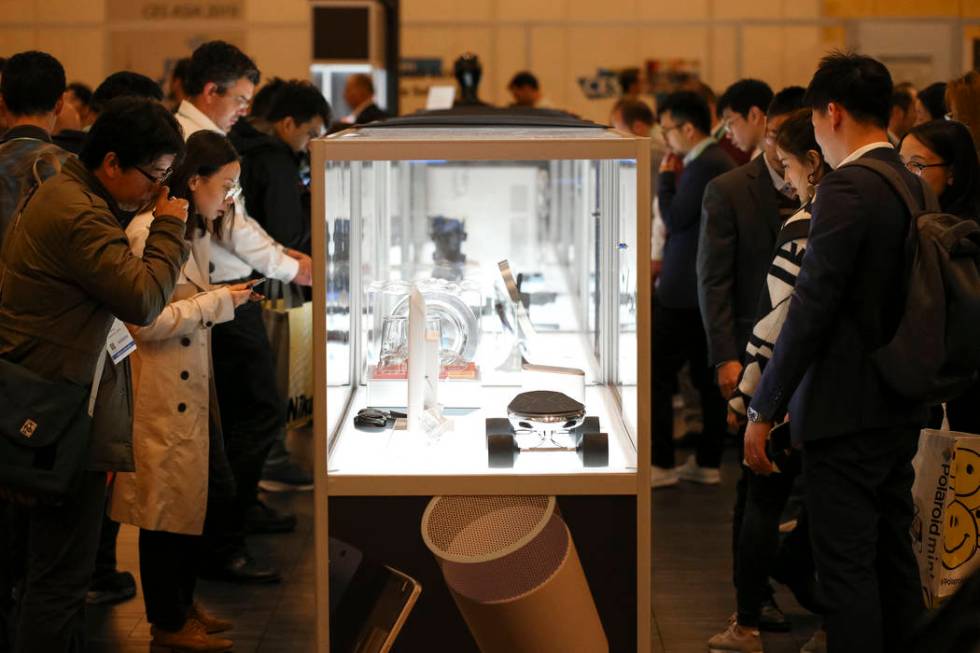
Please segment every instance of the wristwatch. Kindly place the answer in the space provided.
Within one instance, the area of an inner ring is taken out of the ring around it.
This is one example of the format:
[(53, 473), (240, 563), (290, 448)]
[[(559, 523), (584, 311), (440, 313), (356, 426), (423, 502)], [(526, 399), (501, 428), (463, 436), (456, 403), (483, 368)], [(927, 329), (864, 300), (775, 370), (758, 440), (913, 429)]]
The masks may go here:
[(758, 423), (767, 421), (754, 408), (748, 407), (746, 415), (748, 421), (754, 423)]

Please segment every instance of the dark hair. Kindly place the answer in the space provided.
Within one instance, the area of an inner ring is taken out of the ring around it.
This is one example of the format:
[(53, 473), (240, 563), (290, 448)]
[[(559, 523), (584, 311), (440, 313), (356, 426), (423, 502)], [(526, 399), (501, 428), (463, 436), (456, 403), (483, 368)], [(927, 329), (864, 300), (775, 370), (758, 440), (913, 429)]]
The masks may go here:
[[(203, 219), (197, 214), (192, 192), (189, 187), (190, 179), (195, 176), (210, 177), (227, 164), (240, 160), (239, 155), (228, 138), (222, 134), (208, 130), (203, 130), (193, 133), (186, 143), (186, 148), (183, 159), (175, 169), (169, 183), (171, 194), (175, 197), (186, 199), (189, 205), (188, 210), (189, 220), (186, 234), (188, 239), (194, 238), (195, 230), (202, 234), (206, 231), (206, 225)], [(215, 221), (215, 232), (220, 238), (223, 215)]]
[(163, 93), (158, 83), (145, 75), (130, 71), (118, 71), (108, 76), (96, 89), (93, 95), (92, 107), (97, 111), (101, 111), (104, 105), (110, 101), (122, 97), (134, 97), (158, 101), (163, 101)]
[(711, 120), (709, 107), (706, 101), (697, 93), (690, 91), (680, 91), (668, 95), (660, 105), (659, 115), (662, 117), (665, 113), (670, 113), (672, 118), (679, 123), (689, 122), (698, 130), (704, 134), (711, 134)]
[(800, 86), (790, 86), (784, 88), (774, 95), (772, 100), (768, 106), (767, 113), (767, 118), (772, 118), (788, 114), (794, 113), (804, 107), (804, 98), (807, 90)]
[(224, 41), (217, 40), (202, 44), (193, 52), (185, 83), (185, 92), (192, 97), (202, 93), (207, 83), (215, 83), (222, 93), (240, 79), (245, 78), (254, 84), (259, 84), (259, 72), (254, 62), (238, 48)]
[(628, 90), (630, 86), (639, 82), (639, 69), (635, 68), (628, 68), (621, 71), (618, 75), (618, 80), (621, 90), (621, 92), (625, 94)]
[(710, 109), (710, 105), (715, 105), (717, 110), (718, 98), (711, 86), (701, 80), (696, 78), (692, 78), (687, 85), (687, 90), (691, 90), (699, 94), (708, 104)]
[(974, 143), (968, 128), (958, 121), (934, 120), (912, 128), (903, 139), (913, 136), (945, 163), (949, 165), (953, 175), (953, 184), (946, 188), (939, 199), (943, 210), (963, 217), (978, 218), (977, 212), (980, 207), (980, 163)]
[(812, 109), (804, 108), (793, 112), (781, 126), (776, 137), (776, 143), (778, 148), (800, 160), (805, 160), (808, 152), (815, 151), (821, 154), (822, 165), (824, 173), (829, 172), (830, 167), (823, 158), (822, 150), (816, 140), (812, 120)]
[(644, 102), (637, 100), (624, 100), (615, 108), (620, 111), (624, 123), (627, 127), (631, 127), (634, 122), (639, 121), (647, 125), (653, 125), (655, 121), (653, 113), (649, 106)]
[(937, 82), (928, 86), (918, 93), (918, 98), (930, 115), (931, 119), (936, 120), (944, 119), (946, 112), (946, 88), (947, 84), (944, 82)]
[(891, 99), (891, 109), (898, 108), (907, 113), (913, 107), (913, 99), (911, 93), (905, 90), (897, 90), (893, 92)]
[(262, 118), (266, 118), (272, 105), (275, 96), (287, 82), (279, 77), (273, 77), (253, 95), (249, 115)]
[(182, 83), (186, 83), (191, 63), (191, 57), (183, 57), (176, 61), (171, 72), (171, 79), (180, 80)]
[(539, 83), (537, 78), (529, 71), (522, 71), (515, 74), (509, 83), (507, 88), (509, 89), (514, 88), (529, 87), (535, 90), (539, 90)]
[(816, 140), (812, 120), (812, 109), (804, 108), (791, 113), (779, 129), (776, 138), (776, 144), (779, 149), (802, 162), (807, 161), (807, 154), (811, 151), (817, 152), (820, 157), (820, 179), (809, 179), (810, 184), (818, 184), (821, 179), (832, 170), (823, 155), (821, 148)]
[(92, 105), (93, 97), (93, 90), (87, 85), (80, 82), (73, 82), (68, 84), (66, 90), (71, 91), (72, 93), (84, 106), (89, 107)]
[(305, 123), (318, 115), (322, 119), (325, 125), (329, 125), (330, 113), (330, 107), (320, 91), (311, 82), (298, 80), (291, 80), (283, 83), (280, 89), (273, 96), (265, 119), (274, 123), (290, 116), (297, 124)]
[(890, 99), (893, 91), (890, 73), (882, 63), (870, 57), (836, 51), (823, 58), (807, 89), (804, 104), (814, 110), (824, 112), (831, 101), (840, 104), (859, 122), (872, 124), (883, 129), (887, 128), (890, 117)]
[(721, 114), (726, 108), (747, 118), (752, 107), (756, 107), (764, 114), (773, 98), (773, 91), (767, 83), (756, 79), (744, 79), (736, 82), (726, 89), (717, 102), (717, 110)]
[(120, 97), (106, 103), (91, 129), (78, 157), (89, 170), (94, 170), (101, 166), (106, 155), (111, 152), (115, 153), (122, 168), (126, 169), (151, 163), (161, 156), (172, 154), (179, 156), (184, 152), (183, 131), (173, 115), (159, 102), (143, 98), (131, 97)]
[(26, 51), (14, 55), (7, 60), (0, 83), (0, 93), (8, 111), (14, 116), (34, 116), (52, 112), (66, 89), (66, 79), (64, 69), (59, 61), (48, 53), (37, 51)]

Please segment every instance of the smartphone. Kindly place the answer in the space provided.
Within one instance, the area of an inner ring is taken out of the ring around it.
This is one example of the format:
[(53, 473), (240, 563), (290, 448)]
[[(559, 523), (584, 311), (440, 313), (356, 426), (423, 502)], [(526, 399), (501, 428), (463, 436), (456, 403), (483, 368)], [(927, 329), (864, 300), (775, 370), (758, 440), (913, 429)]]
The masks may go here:
[(266, 277), (260, 277), (262, 278), (255, 279), (248, 282), (250, 284), (249, 288), (254, 288), (266, 282), (269, 279)]
[(790, 422), (783, 422), (774, 426), (766, 443), (766, 454), (775, 467), (777, 472), (788, 468), (789, 459), (792, 454), (792, 446), (790, 428)]

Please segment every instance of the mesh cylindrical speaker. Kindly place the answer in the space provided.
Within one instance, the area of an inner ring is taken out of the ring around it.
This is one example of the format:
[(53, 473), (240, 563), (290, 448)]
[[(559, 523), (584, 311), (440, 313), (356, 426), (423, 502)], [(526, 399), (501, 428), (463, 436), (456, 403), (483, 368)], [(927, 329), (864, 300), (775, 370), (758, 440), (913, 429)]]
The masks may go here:
[(485, 653), (601, 653), (608, 650), (608, 644), (569, 530), (557, 512), (555, 498), (542, 496), (452, 496), (433, 498), (422, 517), (422, 533), (425, 543), (439, 561), (446, 583), (481, 650)]

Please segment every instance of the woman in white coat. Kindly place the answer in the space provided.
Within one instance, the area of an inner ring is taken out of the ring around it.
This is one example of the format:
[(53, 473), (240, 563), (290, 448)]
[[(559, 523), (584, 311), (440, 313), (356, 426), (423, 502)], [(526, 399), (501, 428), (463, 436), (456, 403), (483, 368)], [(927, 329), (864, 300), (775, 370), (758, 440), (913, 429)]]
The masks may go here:
[[(210, 330), (213, 325), (234, 319), (235, 307), (260, 297), (251, 290), (252, 283), (215, 287), (209, 283), (210, 235), (220, 230), (222, 218), (239, 192), (240, 165), (236, 151), (222, 134), (201, 131), (188, 139), (185, 159), (172, 175), (171, 194), (189, 200), (187, 235), (192, 250), (170, 303), (154, 323), (145, 327), (129, 326), (137, 345), (133, 363), (135, 393), (133, 433), (135, 472), (119, 474), (114, 481), (110, 510), (112, 519), (141, 527), (139, 541), (141, 580), (154, 646), (184, 651), (229, 651), (232, 640), (211, 636), (231, 628), (231, 624), (209, 615), (193, 599), (207, 503), (220, 495), (233, 495), (234, 487), (220, 435), (220, 424), (215, 406), (210, 357)], [(141, 256), (153, 216), (138, 215), (126, 230), (133, 252)]]

